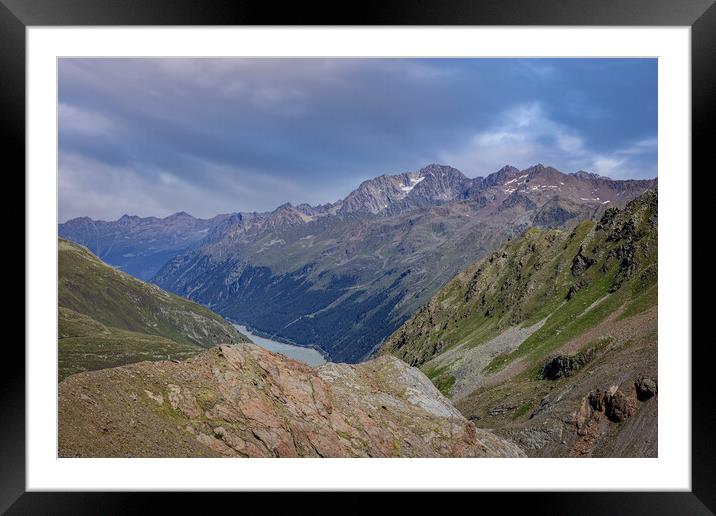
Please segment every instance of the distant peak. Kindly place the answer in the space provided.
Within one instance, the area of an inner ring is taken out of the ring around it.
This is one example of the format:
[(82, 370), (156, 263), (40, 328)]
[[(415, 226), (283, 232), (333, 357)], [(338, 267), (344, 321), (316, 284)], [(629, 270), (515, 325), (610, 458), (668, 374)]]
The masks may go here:
[(507, 165), (496, 171), (490, 174), (485, 178), (480, 180), (480, 184), (486, 186), (493, 186), (514, 180), (514, 178), (520, 172), (517, 168)]
[(182, 218), (191, 217), (191, 215), (184, 211), (180, 211), (173, 214), (166, 218)]
[(436, 178), (445, 176), (460, 180), (466, 179), (466, 176), (459, 170), (450, 166), (433, 163), (420, 169), (417, 173), (418, 177), (424, 177), (431, 176)]
[(436, 163), (432, 163), (420, 169), (419, 172), (423, 173), (438, 172), (451, 171), (460, 172), (453, 167)]
[(572, 175), (577, 178), (591, 179), (604, 177), (598, 174), (589, 172), (582, 170), (580, 170), (570, 175)]
[(279, 211), (283, 210), (292, 209), (293, 207), (293, 205), (289, 202), (287, 202), (277, 207), (275, 211)]
[(95, 222), (90, 217), (86, 216), (83, 216), (70, 219), (60, 224), (86, 223), (89, 222)]

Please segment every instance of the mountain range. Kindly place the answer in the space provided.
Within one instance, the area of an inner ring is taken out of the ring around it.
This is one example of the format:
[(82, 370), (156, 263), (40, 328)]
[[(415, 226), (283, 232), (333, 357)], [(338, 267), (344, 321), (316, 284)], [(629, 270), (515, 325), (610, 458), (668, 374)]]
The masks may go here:
[(131, 216), (126, 214), (115, 221), (94, 220), (88, 217), (76, 218), (59, 225), (59, 237), (84, 245), (102, 260), (142, 280), (150, 280), (167, 261), (178, 254), (188, 251), (204, 239), (211, 228), (225, 219), (230, 215), (219, 215), (211, 219), (201, 219), (193, 217), (185, 212), (179, 212), (164, 218)]
[(621, 206), (658, 184), (656, 179), (618, 181), (585, 172), (566, 174), (540, 164), (521, 171), (509, 165), (486, 177), (469, 178), (452, 167), (433, 164), (414, 172), (381, 176), (364, 182), (341, 201), (317, 206), (284, 204), (272, 212), (258, 213), (237, 212), (202, 221), (181, 213), (164, 219), (125, 217), (111, 223), (78, 218), (60, 225), (59, 234), (89, 247), (108, 262), (154, 282), (162, 288), (201, 303), (225, 317), (280, 340), (319, 347), (334, 361), (358, 362), (369, 355), (455, 274), (529, 227), (561, 228), (585, 219), (598, 219), (609, 206)]

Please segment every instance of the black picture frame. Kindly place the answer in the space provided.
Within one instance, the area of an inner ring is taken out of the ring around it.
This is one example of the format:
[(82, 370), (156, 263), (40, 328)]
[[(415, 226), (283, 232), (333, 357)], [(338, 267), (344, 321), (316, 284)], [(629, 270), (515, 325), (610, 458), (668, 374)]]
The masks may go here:
[[(25, 146), (25, 29), (32, 26), (143, 25), (414, 25), (687, 26), (691, 27), (692, 49), (692, 170), (711, 171), (712, 145), (707, 135), (714, 133), (714, 106), (716, 102), (716, 4), (711, 0), (491, 0), (365, 2), (327, 6), (319, 4), (216, 0), (0, 0), (0, 131), (5, 178), (15, 177), (24, 192)], [(708, 514), (716, 510), (716, 469), (715, 418), (712, 403), (710, 340), (694, 340), (692, 347), (692, 492), (471, 493), (468, 507), (493, 501), (512, 510), (522, 508), (532, 514)], [(53, 493), (25, 492), (25, 356), (16, 339), (4, 341), (3, 367), (0, 382), (0, 510), (12, 514), (41, 513), (64, 514), (119, 514), (146, 508), (146, 493)], [(187, 510), (193, 503), (206, 504), (206, 495), (189, 500), (185, 494), (158, 495), (163, 511), (178, 503)], [(353, 493), (346, 510), (365, 512), (373, 507), (372, 499)], [(406, 511), (423, 504), (423, 495), (413, 494), (403, 507)], [(291, 511), (314, 510), (318, 499), (302, 508), (294, 500)], [(693, 304), (695, 315), (707, 309)], [(663, 343), (688, 347), (691, 343)], [(244, 498), (241, 506), (249, 507), (250, 502)], [(11, 224), (20, 233), (20, 224)], [(451, 502), (462, 505), (462, 499)], [(17, 263), (16, 254), (10, 261)]]

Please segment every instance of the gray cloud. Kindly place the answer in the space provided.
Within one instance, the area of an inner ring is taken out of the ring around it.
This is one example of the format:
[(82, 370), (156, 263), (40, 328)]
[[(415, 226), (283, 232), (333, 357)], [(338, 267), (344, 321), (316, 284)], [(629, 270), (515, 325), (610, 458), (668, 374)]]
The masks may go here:
[(362, 180), (379, 174), (412, 170), (435, 160), (457, 166), (470, 176), (485, 175), (508, 163), (524, 167), (539, 161), (569, 171), (584, 169), (618, 177), (653, 177), (656, 173), (656, 60), (350, 59), (61, 59), (59, 68), (60, 220), (82, 215), (110, 219), (126, 213), (161, 216), (183, 210), (204, 218), (222, 212), (271, 209), (285, 201), (319, 203), (340, 199)]

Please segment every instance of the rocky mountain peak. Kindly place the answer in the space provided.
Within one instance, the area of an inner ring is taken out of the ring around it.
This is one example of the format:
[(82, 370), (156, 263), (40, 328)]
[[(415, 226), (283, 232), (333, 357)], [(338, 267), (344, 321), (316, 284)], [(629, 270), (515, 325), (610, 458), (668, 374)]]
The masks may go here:
[(505, 165), (496, 172), (494, 173), (498, 174), (507, 175), (505, 176), (513, 175), (519, 172), (519, 171), (520, 170), (513, 166), (509, 165)]
[(308, 222), (314, 218), (312, 216), (294, 206), (289, 201), (278, 207), (266, 217), (257, 217), (256, 221), (256, 229), (261, 230), (272, 229), (280, 227), (289, 227), (298, 224)]
[(179, 211), (167, 217), (167, 219), (171, 220), (182, 219), (193, 219), (194, 217), (189, 214), (185, 211)]
[(420, 204), (420, 200), (432, 202), (441, 202), (453, 200), (461, 196), (469, 188), (470, 181), (463, 173), (452, 167), (436, 164), (432, 164), (418, 171), (419, 181), (412, 190), (408, 192), (411, 198), (422, 198), (416, 200)]
[[(479, 186), (470, 190), (469, 196), (475, 198), (486, 193), (499, 200), (516, 193), (528, 196), (533, 203), (545, 209), (552, 205), (554, 213), (544, 220), (554, 220), (563, 223), (566, 217), (591, 216), (580, 209), (578, 205), (598, 207), (612, 203), (623, 204), (630, 199), (657, 185), (654, 181), (619, 181), (583, 171), (568, 174), (560, 171), (553, 167), (539, 163), (520, 171), (512, 167), (505, 167), (487, 177)], [(572, 206), (565, 211), (567, 205)], [(509, 204), (501, 207), (509, 207)]]
[(384, 175), (365, 181), (342, 201), (339, 211), (343, 213), (357, 212), (384, 213), (394, 213), (418, 207), (424, 207), (434, 204), (457, 199), (464, 195), (470, 185), (470, 180), (461, 172), (453, 167), (433, 163), (416, 171), (393, 175)]
[(497, 171), (488, 175), (482, 182), (482, 187), (490, 187), (499, 185), (503, 185), (509, 181), (514, 180), (517, 176), (528, 173), (525, 171), (521, 172), (515, 167), (507, 165)]
[(93, 220), (86, 217), (70, 220), (58, 226), (58, 236), (68, 239), (86, 246), (94, 253), (102, 259), (141, 279), (148, 280), (172, 257), (191, 248), (205, 238), (212, 229), (226, 219), (228, 215), (219, 215), (211, 219), (197, 219), (185, 212), (179, 212), (163, 218), (153, 217), (140, 217), (126, 214), (114, 221)]
[(344, 213), (352, 213), (359, 212), (378, 213), (384, 210), (394, 203), (403, 199), (423, 178), (413, 172), (394, 175), (382, 175), (362, 182), (357, 189), (352, 192), (343, 200), (339, 212)]
[(422, 168), (418, 171), (418, 177), (424, 177), (430, 175), (443, 175), (447, 174), (452, 175), (456, 175), (460, 177), (466, 177), (459, 170), (453, 167), (436, 163), (432, 163)]
[(320, 210), (320, 206), (316, 207), (314, 207), (307, 203), (302, 203), (298, 205), (297, 204), (296, 209), (305, 213), (311, 212), (316, 210)]
[(96, 222), (89, 217), (84, 216), (67, 220), (67, 221), (59, 225), (60, 228), (67, 228), (67, 231), (79, 232), (82, 231), (87, 231), (91, 230), (94, 226)]
[(276, 213), (282, 211), (290, 210), (294, 208), (294, 207), (291, 202), (286, 202), (275, 209), (273, 213)]
[(595, 173), (589, 172), (582, 170), (580, 170), (570, 175), (578, 179), (585, 180), (602, 180), (611, 181), (611, 179), (605, 176), (600, 175)]

